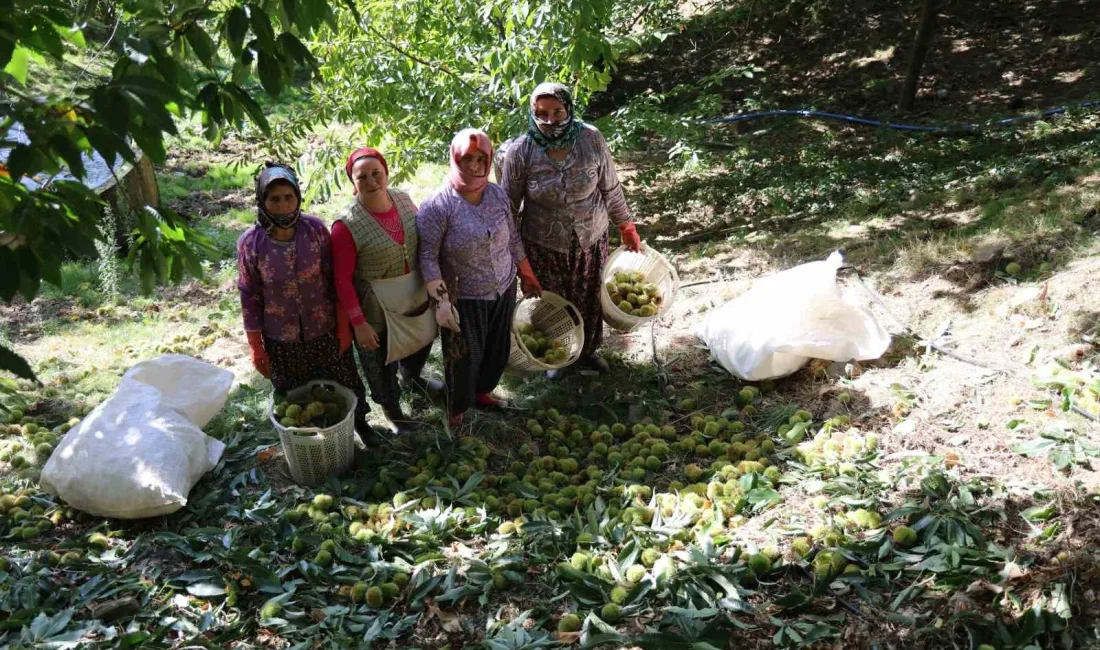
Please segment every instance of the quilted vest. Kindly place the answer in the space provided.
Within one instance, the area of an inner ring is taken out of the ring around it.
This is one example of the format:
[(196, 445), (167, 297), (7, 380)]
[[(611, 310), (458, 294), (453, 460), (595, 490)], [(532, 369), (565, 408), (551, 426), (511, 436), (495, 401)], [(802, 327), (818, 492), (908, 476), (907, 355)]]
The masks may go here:
[(416, 228), (416, 208), (408, 194), (400, 190), (389, 189), (388, 193), (397, 211), (404, 230), (404, 245), (397, 244), (370, 213), (356, 200), (345, 209), (339, 218), (350, 231), (357, 246), (356, 268), (353, 277), (355, 287), (365, 319), (378, 333), (386, 329), (385, 318), (380, 304), (376, 298), (370, 284), (372, 280), (393, 278), (404, 275), (406, 260), (411, 273), (418, 270), (418, 236)]

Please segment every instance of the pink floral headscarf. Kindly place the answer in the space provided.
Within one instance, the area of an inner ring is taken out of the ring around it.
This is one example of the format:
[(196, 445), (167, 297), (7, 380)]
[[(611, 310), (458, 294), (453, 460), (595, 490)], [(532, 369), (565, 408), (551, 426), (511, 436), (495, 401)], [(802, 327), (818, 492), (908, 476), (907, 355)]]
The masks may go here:
[[(449, 179), (452, 186), (459, 192), (476, 192), (482, 190), (488, 183), (493, 151), (493, 147), (487, 134), (480, 130), (467, 127), (455, 135), (450, 146), (450, 162)], [(485, 174), (481, 176), (476, 176), (463, 171), (458, 164), (461, 158), (475, 148), (486, 154), (489, 162), (486, 166)]]

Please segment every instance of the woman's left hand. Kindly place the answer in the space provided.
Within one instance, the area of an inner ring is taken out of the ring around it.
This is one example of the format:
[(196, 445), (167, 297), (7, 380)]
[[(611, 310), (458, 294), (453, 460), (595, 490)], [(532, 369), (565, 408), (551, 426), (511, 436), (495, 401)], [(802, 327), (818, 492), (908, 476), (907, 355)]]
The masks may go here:
[(517, 264), (517, 274), (519, 277), (521, 290), (525, 297), (541, 297), (543, 290), (540, 283), (535, 275), (528, 259), (526, 259)]
[(521, 275), (520, 280), (521, 291), (525, 297), (541, 297), (542, 291), (542, 287), (535, 276), (525, 277)]

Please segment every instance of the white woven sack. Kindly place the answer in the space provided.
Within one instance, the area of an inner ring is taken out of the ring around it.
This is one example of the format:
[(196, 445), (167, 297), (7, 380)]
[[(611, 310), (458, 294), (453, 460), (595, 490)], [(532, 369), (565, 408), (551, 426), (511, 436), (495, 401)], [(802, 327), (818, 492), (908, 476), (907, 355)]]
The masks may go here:
[(94, 515), (125, 519), (138, 519), (169, 514), (185, 506), (189, 492), (198, 480), (218, 463), (224, 450), (224, 444), (204, 434), (201, 429), (223, 407), (233, 380), (233, 373), (183, 355), (169, 355), (139, 364), (125, 374), (116, 391), (66, 434), (43, 468), (40, 485), (74, 507)]
[(744, 380), (757, 381), (785, 376), (795, 372), (813, 358), (840, 361), (877, 359), (887, 350), (891, 340), (869, 311), (846, 300), (836, 283), (836, 273), (844, 261), (840, 252), (834, 252), (827, 260), (809, 263), (757, 280), (748, 292), (711, 313), (695, 334), (706, 344), (715, 358), (726, 370)]

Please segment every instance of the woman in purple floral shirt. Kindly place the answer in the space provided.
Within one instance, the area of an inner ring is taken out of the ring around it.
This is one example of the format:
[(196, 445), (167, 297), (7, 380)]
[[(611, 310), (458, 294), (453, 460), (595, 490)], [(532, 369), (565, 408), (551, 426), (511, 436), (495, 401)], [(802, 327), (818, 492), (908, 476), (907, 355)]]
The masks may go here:
[(450, 147), (450, 170), (448, 183), (420, 206), (417, 216), (420, 267), (431, 299), (437, 304), (437, 320), (443, 330), (449, 422), (453, 429), (461, 425), (465, 413), (471, 406), (493, 407), (502, 405), (502, 401), (492, 395), (505, 368), (510, 350), (510, 333), (516, 298), (516, 276), (525, 295), (541, 295), (541, 288), (531, 268), (511, 215), (509, 199), (500, 187), (487, 181), (492, 159), (492, 146), (485, 132), (467, 128), (456, 135)]
[(301, 195), (297, 179), (292, 170), (285, 166), (268, 163), (256, 180), (257, 222), (237, 240), (239, 287), (244, 325), (255, 369), (270, 379), (276, 392), (283, 393), (314, 380), (327, 379), (347, 387), (357, 395), (356, 428), (365, 443), (374, 444), (378, 439), (366, 420), (369, 407), (350, 347), (351, 338), (346, 319), (338, 308), (332, 281), (332, 263), (329, 232), (322, 220), (300, 212)]

